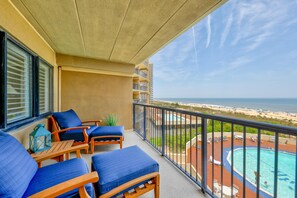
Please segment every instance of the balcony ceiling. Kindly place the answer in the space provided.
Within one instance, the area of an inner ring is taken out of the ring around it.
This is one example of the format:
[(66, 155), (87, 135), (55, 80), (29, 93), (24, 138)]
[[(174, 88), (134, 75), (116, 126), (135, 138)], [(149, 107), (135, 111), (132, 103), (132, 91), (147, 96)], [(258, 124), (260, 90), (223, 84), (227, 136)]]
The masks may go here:
[(10, 0), (17, 8), (42, 36), (57, 53), (104, 60), (118, 62), (137, 64), (149, 57), (162, 47), (188, 28), (194, 23), (200, 20), (225, 2), (225, 0), (37, 0)]

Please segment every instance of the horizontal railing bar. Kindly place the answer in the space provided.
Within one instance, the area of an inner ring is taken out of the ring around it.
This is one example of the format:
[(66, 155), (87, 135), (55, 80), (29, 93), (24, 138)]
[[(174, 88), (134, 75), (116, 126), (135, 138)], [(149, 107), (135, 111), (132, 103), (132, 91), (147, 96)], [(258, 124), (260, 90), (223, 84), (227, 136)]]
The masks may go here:
[(152, 105), (135, 103), (133, 105), (143, 106), (155, 108), (163, 110), (173, 111), (178, 113), (190, 115), (195, 116), (200, 116), (198, 117), (214, 120), (223, 122), (228, 123), (232, 123), (236, 125), (243, 125), (243, 126), (265, 130), (277, 133), (282, 133), (290, 135), (297, 135), (297, 128), (295, 127), (285, 126), (267, 123), (241, 119), (228, 117), (223, 116), (206, 114), (198, 112), (191, 111), (166, 107), (161, 107), (156, 105)]

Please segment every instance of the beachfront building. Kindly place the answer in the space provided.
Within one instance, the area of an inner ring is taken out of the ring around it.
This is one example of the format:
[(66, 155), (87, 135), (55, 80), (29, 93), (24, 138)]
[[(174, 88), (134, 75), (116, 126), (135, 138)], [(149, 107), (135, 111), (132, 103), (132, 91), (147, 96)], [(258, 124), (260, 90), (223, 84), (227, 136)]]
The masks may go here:
[[(137, 145), (159, 163), (161, 179), (160, 197), (205, 197), (205, 193), (212, 197), (249, 197), (278, 195), (284, 197), (282, 193), (296, 192), (296, 176), (292, 172), (295, 161), (297, 129), (293, 128), (211, 115), (172, 108), (160, 107), (134, 102), (132, 98), (135, 67), (147, 59), (162, 47), (197, 22), (225, 3), (225, 0), (153, 1), (97, 1), (93, 0), (65, 1), (54, 0), (48, 1), (0, 0), (0, 38), (1, 42), (0, 59), (0, 95), (0, 130), (17, 138), (27, 149), (29, 145), (29, 135), (38, 124), (44, 124), (50, 131), (52, 123), (49, 117), (52, 113), (74, 109), (82, 120), (92, 120), (103, 119), (110, 114), (116, 115), (119, 120), (117, 124), (125, 127), (125, 138), (123, 147)], [(1, 187), (9, 182), (13, 188), (18, 179), (2, 180), (6, 172), (1, 169), (1, 181), (0, 196), (7, 191)], [(96, 147), (95, 154), (117, 149), (116, 145)], [(290, 157), (289, 173), (282, 163), (285, 157)], [(263, 156), (274, 161), (265, 166), (259, 161)], [(91, 162), (91, 154), (82, 154), (89, 166)], [(291, 134), (291, 139), (283, 141), (283, 134)], [(11, 161), (1, 158), (0, 165)], [(147, 82), (139, 86), (149, 86), (149, 80), (139, 82)], [(247, 152), (246, 148), (251, 145), (255, 148)], [(7, 151), (0, 149), (0, 157)], [(154, 123), (148, 120), (155, 121), (158, 125), (157, 130)], [(270, 182), (265, 189), (265, 181)], [(152, 192), (147, 197), (155, 197)], [(249, 156), (258, 156), (251, 160)], [(287, 151), (279, 154), (278, 150)], [(254, 171), (258, 173), (255, 180)], [(254, 134), (251, 139), (249, 133)]]
[(145, 103), (149, 104), (151, 102), (152, 96), (152, 92), (153, 88), (152, 86), (153, 72), (152, 67), (153, 69), (153, 64), (149, 62), (149, 58), (141, 63), (135, 66), (135, 71), (133, 75), (133, 101), (137, 103)]
[(150, 89), (149, 88), (150, 92), (150, 98), (149, 96), (150, 100), (150, 103), (152, 103), (154, 99), (154, 93), (153, 89), (154, 91), (153, 86), (153, 70), (154, 72), (153, 67), (153, 63), (149, 63), (150, 70), (149, 71)]

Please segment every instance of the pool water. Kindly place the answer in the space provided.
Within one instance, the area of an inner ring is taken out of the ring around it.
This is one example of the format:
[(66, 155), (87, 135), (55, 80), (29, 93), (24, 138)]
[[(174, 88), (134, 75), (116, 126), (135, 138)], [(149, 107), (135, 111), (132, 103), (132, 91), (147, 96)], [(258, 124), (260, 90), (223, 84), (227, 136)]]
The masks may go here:
[(177, 116), (173, 114), (166, 114), (165, 120), (170, 122), (175, 121), (181, 121), (185, 119), (185, 118), (178, 116)]
[[(295, 154), (279, 151), (278, 158), (278, 197), (295, 197), (295, 168), (296, 156)], [(272, 196), (274, 193), (274, 165), (275, 153), (273, 150), (265, 149), (261, 148), (260, 155), (260, 187), (262, 191), (264, 191)], [(256, 181), (254, 170), (255, 172), (257, 169), (257, 148), (246, 148), (246, 177), (252, 185), (255, 185)], [(243, 148), (239, 148), (234, 150), (234, 168), (236, 172), (243, 176)], [(231, 160), (231, 152), (229, 152), (227, 159), (230, 164)], [(268, 183), (265, 185), (265, 181)]]

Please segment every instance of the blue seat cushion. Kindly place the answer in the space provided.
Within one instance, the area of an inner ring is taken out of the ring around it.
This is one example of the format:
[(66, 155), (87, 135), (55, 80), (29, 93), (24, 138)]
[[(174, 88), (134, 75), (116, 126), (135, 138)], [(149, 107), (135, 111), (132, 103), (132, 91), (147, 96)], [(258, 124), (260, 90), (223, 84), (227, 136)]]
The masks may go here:
[[(95, 184), (96, 191), (98, 195), (102, 195), (119, 186), (123, 184), (139, 177), (150, 173), (159, 171), (159, 164), (137, 146), (132, 146), (122, 149), (95, 155), (92, 158), (92, 169), (97, 171), (99, 176), (99, 181)], [(128, 191), (129, 189), (124, 190)]]
[(81, 126), (82, 124), (81, 120), (79, 118), (75, 112), (74, 110), (70, 109), (70, 110), (63, 112), (55, 112), (53, 113), (53, 117), (54, 117), (61, 129), (69, 128), (72, 127)]
[(23, 145), (18, 142), (15, 138), (5, 133), (0, 132), (0, 197), (22, 197), (26, 190), (30, 182), (34, 176), (38, 168), (37, 164), (33, 158), (29, 154), (23, 146)]
[[(70, 130), (64, 133), (61, 133), (60, 135), (60, 139), (64, 141), (65, 140), (73, 140), (77, 142), (82, 142), (84, 141), (84, 137), (82, 131), (82, 129), (78, 129), (76, 130)], [(90, 126), (90, 129), (87, 130), (87, 134), (90, 136), (91, 133), (95, 130), (96, 130), (97, 126)]]
[(122, 126), (98, 126), (97, 129), (93, 130), (90, 136), (90, 137), (107, 136), (123, 136), (124, 134), (124, 127)]
[[(85, 160), (78, 158), (73, 159), (62, 162), (39, 168), (29, 185), (28, 188), (23, 197), (27, 197), (41, 191), (58, 184), (74, 178), (89, 173), (88, 168)], [(68, 192), (64, 194), (58, 197), (79, 197), (78, 192), (78, 188)], [(88, 193), (92, 197), (94, 197), (94, 192), (92, 184), (87, 184), (85, 187)]]

